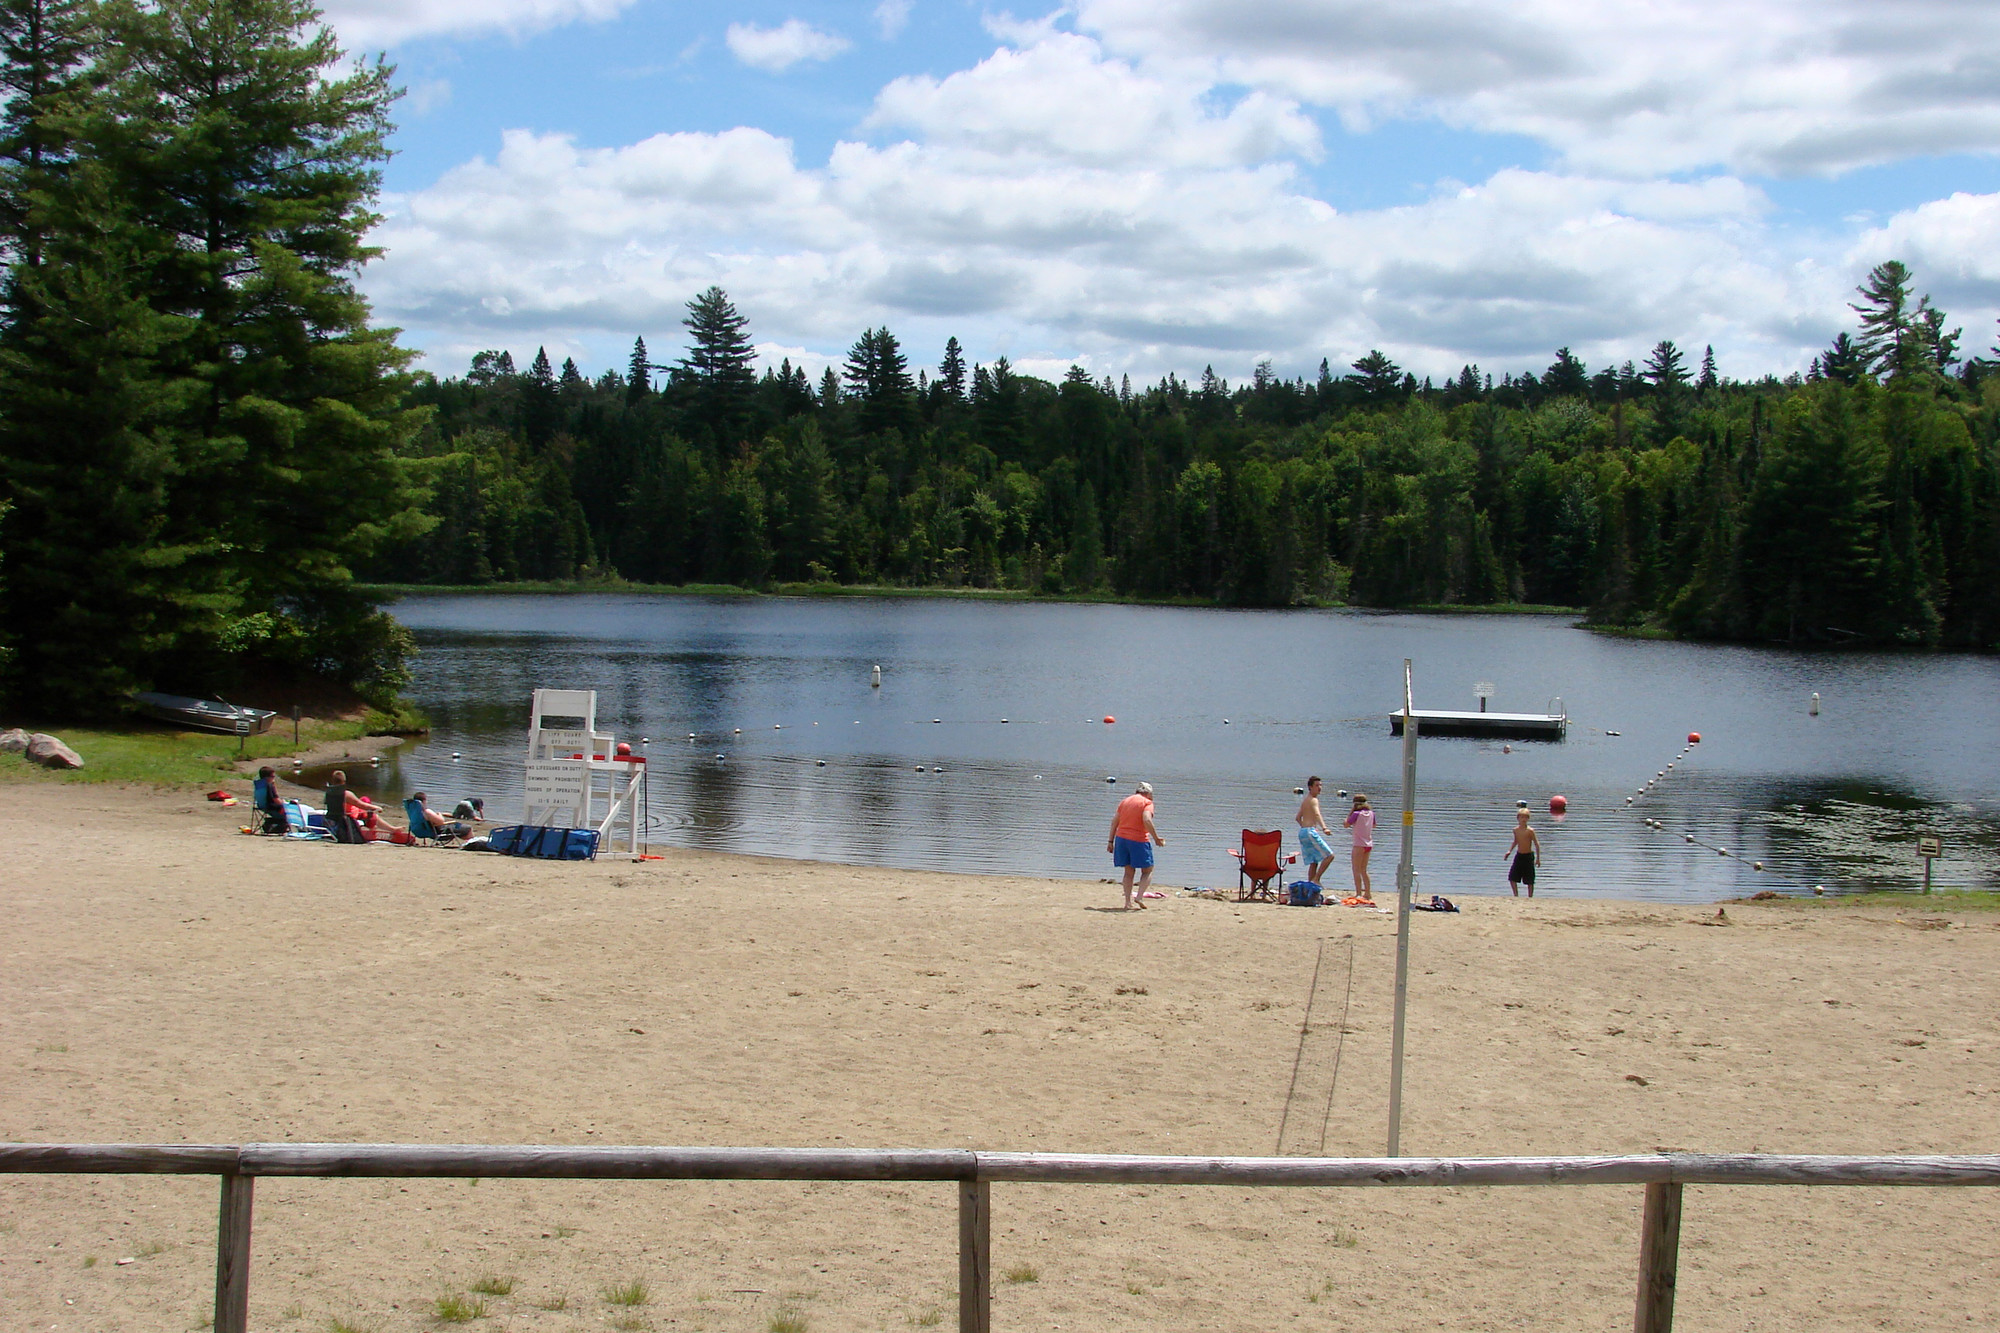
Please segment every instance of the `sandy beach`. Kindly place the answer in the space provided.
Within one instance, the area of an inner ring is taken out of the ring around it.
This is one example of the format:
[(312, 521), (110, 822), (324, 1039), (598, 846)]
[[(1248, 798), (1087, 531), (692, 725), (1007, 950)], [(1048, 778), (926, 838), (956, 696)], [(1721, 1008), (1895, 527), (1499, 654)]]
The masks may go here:
[[(925, 874), (670, 851), (660, 861), (550, 864), (427, 849), (301, 845), (236, 834), (245, 812), (155, 791), (15, 782), (0, 786), (0, 837), (8, 849), (0, 1134), (13, 1141), (368, 1141), (828, 1145), (1186, 1153), (1376, 1155), (1385, 1147), (1394, 917), (1351, 909), (1295, 910), (1179, 897), (1125, 915), (1113, 885)], [(1601, 902), (1461, 898), (1462, 914), (1415, 919), (1404, 1151), (1470, 1155), (1652, 1151), (1977, 1152), (1999, 1149), (2000, 915), (1916, 910), (1634, 906)], [(263, 1180), (258, 1187), (250, 1318), (257, 1329), (436, 1329), (436, 1298), (505, 1276), (474, 1328), (508, 1329), (878, 1330), (953, 1325), (955, 1192), (947, 1185)], [(1591, 1329), (1630, 1326), (1640, 1199), (1638, 1188), (1287, 1191), (996, 1186), (996, 1329)], [(1988, 1190), (1688, 1189), (1677, 1326), (1702, 1330), (2000, 1327), (2000, 1198)], [(209, 1314), (215, 1187), (211, 1178), (0, 1177), (0, 1323), (11, 1329), (195, 1329)], [(643, 1282), (643, 1304), (611, 1304), (608, 1289)]]

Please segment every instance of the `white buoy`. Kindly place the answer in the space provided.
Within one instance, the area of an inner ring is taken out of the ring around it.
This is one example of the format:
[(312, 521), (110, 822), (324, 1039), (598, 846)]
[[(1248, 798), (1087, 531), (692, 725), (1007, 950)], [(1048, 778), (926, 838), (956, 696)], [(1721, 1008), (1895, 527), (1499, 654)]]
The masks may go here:
[(875, 665), (872, 669), (871, 674), (871, 687), (876, 688), (880, 688), (882, 681), (882, 670), (879, 665)]
[(1820, 712), (1820, 696), (1818, 692), (1813, 692), (1810, 697), (1809, 715), (1814, 716), (1818, 716)]
[(822, 760), (816, 760), (816, 766), (821, 767), (826, 767), (826, 761)]
[(1038, 781), (1042, 780), (1042, 775), (1036, 774), (1033, 779)]
[(1346, 798), (1349, 794), (1346, 789), (1339, 789), (1336, 794), (1338, 798)]
[(1294, 795), (1304, 795), (1304, 788), (1300, 787), (1296, 787), (1292, 790)]
[(773, 729), (782, 729), (782, 724), (774, 724)]
[(1753, 870), (1758, 871), (1762, 871), (1765, 869), (1764, 864), (1760, 861), (1753, 861)]
[(934, 774), (941, 774), (943, 770), (941, 767), (933, 767), (930, 771)]
[(1628, 796), (1625, 799), (1625, 805), (1632, 805), (1634, 801), (1633, 797)]
[(999, 720), (1003, 724), (1009, 724), (1009, 719), (1004, 717)]
[(739, 726), (739, 728), (734, 728), (732, 734), (742, 734), (742, 730)]
[(922, 773), (925, 771), (924, 766), (920, 765), (914, 766), (914, 771), (918, 773)]
[(1118, 779), (1114, 776), (1107, 776), (1104, 781), (1108, 784), (1115, 783)]
[(941, 724), (941, 719), (937, 718), (933, 718), (932, 721), (933, 724)]
[(717, 761), (723, 761), (726, 756), (722, 753), (718, 753), (713, 757)]
[(1824, 885), (1820, 884), (1816, 884), (1813, 889), (1814, 895), (1823, 895), (1825, 891)]
[(691, 742), (697, 738), (695, 733), (688, 733), (687, 740)]
[(453, 752), (450, 758), (454, 761), (459, 761), (462, 755), (458, 752)]
[(1685, 843), (1692, 844), (1696, 841), (1692, 834), (1685, 835)]
[(1225, 717), (1222, 721), (1224, 725), (1229, 725), (1231, 720)]
[(1726, 857), (1730, 855), (1728, 849), (1719, 847), (1716, 850), (1719, 855)]

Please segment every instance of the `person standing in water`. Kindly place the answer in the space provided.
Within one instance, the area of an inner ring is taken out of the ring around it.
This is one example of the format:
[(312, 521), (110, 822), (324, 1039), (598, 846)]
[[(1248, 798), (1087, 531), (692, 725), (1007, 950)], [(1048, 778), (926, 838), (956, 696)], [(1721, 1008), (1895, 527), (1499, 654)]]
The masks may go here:
[(1534, 896), (1537, 866), (1540, 852), (1538, 833), (1530, 826), (1530, 810), (1523, 803), (1517, 807), (1516, 820), (1509, 847), (1503, 856), (1513, 856), (1508, 878), (1514, 896), (1519, 896), (1522, 884), (1526, 885), (1528, 898)]
[(1306, 793), (1296, 814), (1301, 859), (1308, 864), (1306, 879), (1315, 884), (1320, 884), (1324, 873), (1336, 857), (1328, 839), (1330, 831), (1325, 824), (1319, 801), (1322, 782), (1317, 775), (1307, 780)]
[(1351, 864), (1355, 896), (1372, 903), (1372, 881), (1369, 874), (1369, 861), (1373, 848), (1373, 832), (1377, 818), (1365, 794), (1356, 794), (1352, 799), (1352, 808), (1344, 821), (1352, 835)]
[[(1154, 864), (1154, 844), (1165, 845), (1154, 822), (1153, 789), (1149, 783), (1141, 781), (1133, 793), (1121, 801), (1115, 812), (1107, 842), (1107, 851), (1113, 855), (1114, 867), (1123, 867), (1124, 910), (1145, 910), (1143, 896), (1149, 890)], [(1135, 870), (1140, 874), (1136, 888), (1134, 881)]]

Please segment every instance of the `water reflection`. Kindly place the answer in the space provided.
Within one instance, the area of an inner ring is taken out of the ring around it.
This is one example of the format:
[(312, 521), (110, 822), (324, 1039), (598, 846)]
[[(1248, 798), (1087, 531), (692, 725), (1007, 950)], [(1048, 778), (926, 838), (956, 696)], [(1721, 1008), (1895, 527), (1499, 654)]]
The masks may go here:
[[(412, 692), (438, 725), (432, 738), (355, 777), (362, 788), (397, 797), (421, 786), (438, 799), (480, 794), (502, 819), (517, 814), (528, 698), (536, 686), (598, 689), (601, 722), (626, 740), (649, 736), (651, 838), (678, 845), (858, 863), (1099, 878), (1110, 806), (1141, 776), (1159, 787), (1166, 884), (1226, 883), (1240, 829), (1290, 828), (1295, 788), (1310, 773), (1395, 806), (1399, 751), (1386, 726), (1405, 655), (1416, 658), (1420, 706), (1469, 707), (1473, 680), (1498, 682), (1495, 709), (1529, 711), (1562, 694), (1575, 724), (1563, 744), (1424, 739), (1417, 854), (1426, 892), (1505, 891), (1503, 850), (1516, 798), (1533, 804), (1549, 850), (1542, 892), (1690, 901), (1823, 881), (1838, 890), (1919, 883), (1917, 830), (1947, 837), (1939, 883), (2000, 885), (2000, 824), (1987, 749), (2000, 728), (2000, 672), (1987, 658), (1814, 654), (1603, 639), (1549, 618), (1243, 612), (916, 601), (588, 597), (415, 598), (393, 607), (423, 646)], [(1623, 802), (1682, 748), (1689, 729), (1705, 741), (1629, 810)], [(1568, 796), (1572, 814), (1558, 825), (1541, 813), (1553, 792)], [(1681, 840), (1685, 832), (1744, 854), (1726, 858)], [(1377, 862), (1393, 860), (1396, 831), (1386, 820)], [(1807, 716), (1809, 692), (1822, 693), (1823, 716)], [(869, 688), (869, 667), (880, 662), (885, 686)]]

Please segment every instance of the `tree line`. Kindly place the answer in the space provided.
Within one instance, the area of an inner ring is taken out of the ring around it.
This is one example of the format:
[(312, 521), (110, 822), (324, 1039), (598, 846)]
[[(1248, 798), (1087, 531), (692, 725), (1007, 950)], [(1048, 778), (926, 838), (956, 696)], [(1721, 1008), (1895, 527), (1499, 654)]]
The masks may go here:
[(1583, 607), (1598, 624), (1716, 639), (1992, 649), (2000, 644), (2000, 386), (1991, 357), (1959, 357), (1960, 334), (1895, 261), (1878, 266), (1855, 296), (1856, 321), (1801, 375), (1740, 383), (1662, 340), (1644, 362), (1592, 369), (1563, 347), (1544, 372), (1492, 376), (1469, 364), (1443, 385), (1417, 379), (1374, 350), (1338, 374), (1285, 378), (1264, 362), (1235, 387), (1213, 372), (1138, 386), (1073, 367), (1056, 383), (1017, 373), (1005, 358), (971, 366), (953, 338), (935, 368), (917, 368), (888, 328), (867, 329), (817, 380), (788, 362), (758, 373), (747, 321), (715, 287), (689, 301), (683, 354), (660, 365), (640, 338), (625, 369), (590, 378), (540, 352), (524, 371), (503, 351), (480, 353), (462, 378), (418, 376), (407, 400), (432, 414), (404, 451), (424, 470), (434, 528), (389, 547), (369, 570), (384, 581), (448, 584), (611, 577), (665, 585), (899, 585), (1185, 600), (1234, 606), (1542, 604)]

